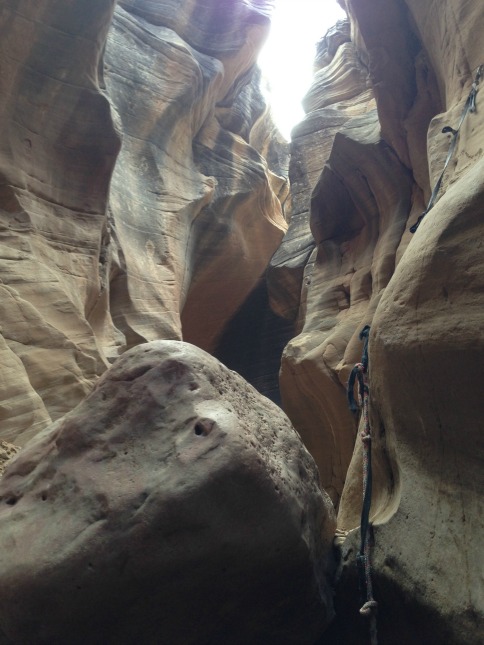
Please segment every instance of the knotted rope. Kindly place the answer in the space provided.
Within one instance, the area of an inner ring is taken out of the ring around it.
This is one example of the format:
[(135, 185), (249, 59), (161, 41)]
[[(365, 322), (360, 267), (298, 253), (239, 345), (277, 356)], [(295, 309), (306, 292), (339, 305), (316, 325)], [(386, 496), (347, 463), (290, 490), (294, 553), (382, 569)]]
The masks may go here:
[(438, 194), (440, 190), (444, 175), (446, 170), (455, 150), (460, 130), (463, 123), (466, 117), (469, 112), (473, 113), (476, 109), (476, 97), (478, 90), (479, 83), (484, 71), (484, 65), (480, 65), (477, 70), (476, 75), (469, 94), (463, 109), (457, 129), (447, 126), (442, 129), (442, 133), (452, 133), (452, 137), (443, 170), (436, 183), (425, 211), (421, 214), (415, 224), (409, 228), (411, 233), (415, 233), (423, 219), (434, 205)]
[[(371, 645), (377, 645), (377, 632), (376, 617), (377, 603), (373, 597), (373, 591), (371, 573), (371, 525), (369, 519), (372, 493), (371, 428), (369, 418), (369, 401), (368, 368), (369, 364), (368, 353), (368, 344), (370, 328), (367, 324), (362, 330), (359, 336), (360, 340), (364, 340), (364, 344), (361, 362), (356, 364), (350, 375), (347, 393), (350, 409), (355, 412), (362, 411), (362, 429), (360, 435), (363, 445), (363, 500), (360, 529), (361, 538), (360, 549), (357, 555), (357, 562), (360, 584), (360, 589), (364, 602), (359, 613), (370, 618), (370, 633)], [(356, 380), (358, 383), (358, 404), (355, 400), (354, 392)]]

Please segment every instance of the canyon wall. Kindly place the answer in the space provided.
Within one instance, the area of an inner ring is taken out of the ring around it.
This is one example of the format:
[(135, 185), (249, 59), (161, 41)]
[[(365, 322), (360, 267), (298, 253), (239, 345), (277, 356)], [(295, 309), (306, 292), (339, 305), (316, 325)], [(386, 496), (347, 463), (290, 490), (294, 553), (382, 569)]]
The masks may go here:
[(362, 643), (367, 637), (368, 625), (358, 617), (357, 580), (354, 559), (360, 544), (352, 529), (359, 526), (362, 501), (362, 447), (355, 418), (347, 406), (345, 388), (351, 368), (361, 359), (362, 345), (358, 335), (365, 325), (371, 325), (369, 347), (373, 474), (371, 518), (375, 525), (374, 578), (380, 638), (386, 643), (477, 643), (481, 641), (484, 612), (484, 577), (478, 549), (483, 535), (482, 508), (483, 478), (482, 363), (484, 347), (482, 312), (484, 290), (482, 240), (484, 107), (482, 85), (477, 87), (476, 108), (467, 112), (435, 204), (413, 235), (409, 230), (424, 210), (445, 162), (453, 134), (444, 125), (456, 130), (480, 65), (484, 63), (482, 32), (484, 12), (478, 2), (341, 1), (350, 21), (340, 23), (319, 43), (314, 82), (305, 100), (306, 118), (293, 132), (290, 172), (294, 214), (282, 244), (271, 260), (270, 291), (274, 309), (296, 323), (298, 333), (284, 349), (281, 371), (281, 393), (284, 407), (318, 463), (323, 484), (337, 506), (339, 535), (346, 535), (336, 599), (338, 620), (322, 642)]
[[(334, 579), (336, 619), (319, 643), (361, 644), (367, 639), (368, 623), (359, 617), (355, 564), (362, 497), (362, 452), (357, 418), (348, 409), (345, 390), (350, 370), (361, 356), (360, 330), (370, 324), (370, 418), (373, 434), (373, 570), (380, 642), (473, 645), (482, 642), (484, 576), (479, 548), (483, 535), (483, 445), (482, 397), (484, 266), (481, 217), (484, 201), (484, 84), (476, 86), (475, 109), (466, 113), (435, 204), (413, 235), (409, 230), (423, 212), (443, 168), (453, 134), (443, 127), (457, 128), (479, 66), (484, 63), (484, 11), (477, 0), (339, 0), (349, 17), (332, 28), (318, 45), (313, 84), (304, 101), (306, 117), (294, 130), (291, 151), (275, 129), (263, 98), (255, 60), (269, 28), (270, 0), (219, 2), (128, 0), (119, 1), (5, 0), (0, 11), (0, 268), (1, 346), (0, 407), (2, 462), (51, 423), (49, 432), (56, 432), (63, 417), (87, 396), (112, 362), (134, 346), (159, 339), (186, 340), (217, 356), (278, 402), (279, 393), (275, 378), (283, 345), (280, 379), (281, 404), (318, 466), (321, 482), (337, 511), (340, 567)], [(33, 461), (26, 452), (14, 461), (6, 482), (29, 475)], [(315, 621), (303, 638), (299, 622), (295, 642), (310, 642), (332, 612), (329, 600), (324, 622)], [(328, 533), (333, 527), (331, 506), (325, 497), (324, 556), (331, 560)], [(275, 461), (291, 470), (289, 453), (282, 448)], [(38, 499), (24, 481), (27, 499)]]
[(233, 2), (221, 12), (217, 3), (149, 2), (81, 2), (9, 0), (1, 8), (0, 173), (2, 350), (3, 371), (0, 380), (2, 439), (22, 444), (49, 423), (69, 411), (85, 396), (110, 363), (132, 345), (160, 338), (185, 339), (212, 351), (225, 326), (258, 283), (287, 226), (282, 212), (289, 188), (283, 175), (287, 162), (287, 143), (271, 135), (270, 122), (254, 62), (269, 28), (268, 3)]

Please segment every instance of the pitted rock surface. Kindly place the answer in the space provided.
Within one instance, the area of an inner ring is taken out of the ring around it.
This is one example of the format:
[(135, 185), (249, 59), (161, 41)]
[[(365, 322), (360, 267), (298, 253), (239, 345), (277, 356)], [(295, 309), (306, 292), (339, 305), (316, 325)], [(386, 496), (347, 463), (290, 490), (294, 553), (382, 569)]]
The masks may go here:
[(316, 465), (282, 411), (254, 390), (241, 377), (198, 348), (179, 341), (157, 341), (132, 348), (107, 371), (84, 402), (29, 443), (5, 471), (0, 490), (0, 626), (12, 643), (160, 643), (313, 643), (333, 613), (325, 579), (331, 541), (335, 526), (332, 506), (327, 495), (320, 490)]
[(5, 468), (8, 462), (20, 451), (20, 447), (14, 445), (4, 441), (0, 441), (0, 476), (2, 475)]

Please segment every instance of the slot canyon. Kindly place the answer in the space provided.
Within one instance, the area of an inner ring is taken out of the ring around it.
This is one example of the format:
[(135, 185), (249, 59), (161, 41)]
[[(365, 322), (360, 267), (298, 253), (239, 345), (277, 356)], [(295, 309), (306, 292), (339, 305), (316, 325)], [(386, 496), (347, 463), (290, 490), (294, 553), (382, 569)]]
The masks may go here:
[[(484, 634), (484, 412), (484, 7), (479, 0), (338, 0), (347, 17), (323, 33), (315, 49), (313, 82), (303, 101), (305, 114), (288, 143), (275, 125), (256, 61), (270, 28), (274, 0), (3, 0), (0, 10), (0, 359), (0, 645), (377, 645), (480, 645)], [(377, 606), (362, 616), (365, 598), (357, 563), (362, 535), (362, 506), (370, 482), (367, 572)], [(361, 412), (349, 409), (347, 384), (366, 347), (368, 359)], [(370, 327), (367, 347), (360, 333)]]

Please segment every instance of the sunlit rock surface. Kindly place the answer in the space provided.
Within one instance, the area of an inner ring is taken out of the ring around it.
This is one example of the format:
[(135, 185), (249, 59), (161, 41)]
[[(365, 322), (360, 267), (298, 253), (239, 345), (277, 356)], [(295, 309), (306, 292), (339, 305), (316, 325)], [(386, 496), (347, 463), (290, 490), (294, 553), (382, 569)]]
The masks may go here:
[(277, 155), (259, 122), (269, 123), (254, 64), (268, 27), (268, 3), (231, 2), (221, 10), (219, 3), (157, 2), (77, 2), (7, 0), (0, 10), (0, 219), (2, 252), (0, 262), (2, 324), (0, 349), (6, 369), (0, 380), (2, 438), (22, 443), (73, 407), (86, 395), (112, 360), (136, 343), (161, 338), (187, 339), (213, 350), (227, 323), (259, 281), (287, 226), (281, 210), (287, 195), (283, 146)]
[(312, 644), (332, 617), (332, 597), (327, 578), (335, 520), (330, 498), (320, 490), (316, 465), (283, 412), (238, 376), (200, 349), (178, 341), (157, 341), (131, 349), (102, 377), (91, 394), (76, 409), (32, 440), (8, 467), (0, 485), (0, 627), (13, 643), (160, 643), (233, 643)]

